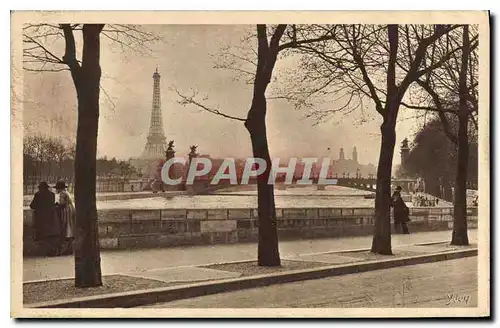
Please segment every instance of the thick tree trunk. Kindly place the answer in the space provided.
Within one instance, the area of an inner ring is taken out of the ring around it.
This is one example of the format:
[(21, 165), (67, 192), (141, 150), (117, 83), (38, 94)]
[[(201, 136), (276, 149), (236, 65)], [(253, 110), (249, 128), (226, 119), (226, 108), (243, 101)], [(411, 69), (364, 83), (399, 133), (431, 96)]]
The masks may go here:
[(469, 31), (467, 24), (463, 31), (463, 49), (462, 54), (461, 69), (459, 77), (459, 119), (458, 142), (458, 154), (454, 204), (454, 221), (451, 245), (468, 245), (467, 224), (467, 198), (466, 191), (467, 187), (468, 155), (469, 150), (468, 135), (468, 127), (469, 111), (466, 97), (468, 93), (467, 80), (467, 72), (470, 48)]
[(379, 254), (392, 255), (391, 242), (390, 208), (391, 186), (392, 165), (395, 143), (395, 122), (390, 122), (385, 120), (381, 127), (381, 145), (380, 154), (377, 172), (377, 182), (375, 202), (375, 219), (374, 234), (372, 244), (371, 252)]
[(468, 153), (468, 147), (469, 147), (467, 135), (467, 117), (463, 118), (460, 118), (459, 126), (458, 145), (458, 153), (457, 170), (455, 187), (454, 208), (454, 221), (451, 245), (469, 245), (467, 227), (467, 196), (466, 192), (467, 186), (467, 175)]
[(259, 236), (258, 245), (258, 266), (280, 266), (281, 264), (279, 252), (278, 241), (277, 222), (274, 195), (274, 185), (268, 183), (268, 179), (270, 175), (272, 162), (270, 157), (268, 144), (265, 118), (266, 108), (267, 105), (264, 93), (255, 92), (248, 118), (245, 125), (250, 134), (253, 152), (253, 157), (264, 159), (267, 163), (265, 172), (257, 177), (258, 200), (258, 232)]
[(252, 104), (245, 121), (245, 126), (250, 134), (253, 152), (254, 157), (264, 159), (267, 165), (264, 173), (258, 176), (257, 180), (258, 198), (258, 229), (259, 233), (258, 252), (258, 266), (280, 266), (281, 264), (279, 253), (277, 227), (276, 212), (274, 200), (274, 185), (267, 182), (272, 168), (267, 139), (266, 122), (267, 103), (265, 94), (267, 86), (270, 82), (279, 49), (279, 42), (286, 28), (284, 24), (278, 25), (269, 43), (267, 39), (267, 26), (258, 24), (257, 29), (258, 50), (256, 76), (255, 77)]
[(101, 70), (99, 62), (100, 54), (100, 33), (102, 26), (85, 24), (83, 30), (83, 57), (81, 71), (76, 82), (78, 99), (78, 120), (76, 144), (75, 175), (76, 236), (75, 247), (75, 287), (94, 287), (102, 285), (100, 259), (97, 210), (96, 205), (96, 161), (99, 109), (99, 98)]
[(401, 99), (400, 91), (396, 85), (396, 67), (398, 44), (398, 25), (388, 25), (389, 59), (387, 73), (387, 94), (385, 108), (383, 116), (384, 118), (381, 128), (381, 143), (380, 154), (377, 172), (377, 182), (375, 204), (375, 224), (371, 252), (379, 254), (392, 255), (391, 245), (390, 212), (392, 164), (395, 144), (395, 128), (398, 111)]

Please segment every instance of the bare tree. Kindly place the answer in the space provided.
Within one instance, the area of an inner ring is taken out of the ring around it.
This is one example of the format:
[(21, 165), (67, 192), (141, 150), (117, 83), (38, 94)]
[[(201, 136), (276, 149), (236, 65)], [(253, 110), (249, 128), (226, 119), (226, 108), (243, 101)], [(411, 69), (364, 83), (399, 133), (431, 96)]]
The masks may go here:
[(53, 150), (55, 162), (57, 163), (58, 167), (58, 175), (61, 176), (62, 174), (64, 161), (68, 158), (69, 154), (69, 148), (61, 141), (63, 140), (57, 140), (57, 141), (54, 145)]
[(51, 177), (53, 174), (53, 168), (54, 164), (58, 162), (58, 153), (62, 147), (63, 150), (64, 148), (65, 147), (61, 144), (60, 140), (52, 138), (45, 138), (44, 141), (44, 146), (46, 154), (46, 159), (48, 168), (46, 172), (47, 177)]
[[(257, 180), (258, 198), (259, 235), (258, 248), (258, 266), (277, 266), (281, 265), (278, 246), (277, 222), (274, 195), (274, 186), (268, 182), (271, 171), (272, 162), (270, 156), (268, 144), (266, 124), (267, 104), (266, 92), (272, 80), (274, 67), (280, 53), (287, 49), (293, 48), (300, 44), (309, 44), (332, 37), (328, 32), (305, 39), (299, 39), (296, 26), (283, 24), (272, 27), (260, 24), (256, 26), (256, 35), (250, 35), (246, 40), (257, 40), (257, 48), (246, 49), (247, 53), (242, 55), (224, 48), (221, 54), (222, 62), (215, 66), (220, 69), (229, 69), (237, 72), (244, 81), (253, 85), (253, 94), (250, 108), (245, 118), (229, 115), (216, 108), (210, 107), (204, 103), (207, 99), (198, 100), (196, 92), (189, 96), (175, 90), (180, 98), (180, 103), (184, 105), (192, 105), (219, 116), (243, 122), (250, 135), (254, 157), (262, 159), (267, 163), (264, 173), (258, 176)], [(238, 66), (240, 62), (245, 62), (246, 67)]]
[(37, 168), (38, 170), (38, 162), (37, 153), (38, 151), (36, 141), (36, 136), (29, 136), (24, 138), (23, 139), (23, 175), (26, 179), (37, 175), (38, 173)]
[[(100, 44), (102, 35), (124, 47), (142, 50), (147, 48), (148, 42), (159, 39), (152, 34), (145, 32), (135, 25), (75, 24), (61, 24), (57, 25), (49, 24), (28, 24), (23, 29), (23, 61), (25, 70), (41, 72), (45, 71), (54, 72), (66, 70), (70, 72), (77, 93), (78, 113), (78, 121), (76, 141), (75, 166), (75, 196), (76, 218), (75, 263), (75, 287), (93, 287), (102, 285), (96, 202), (96, 161), (99, 109), (101, 71), (100, 62)], [(81, 32), (83, 42), (81, 52), (77, 47), (75, 36), (76, 31)], [(56, 49), (58, 42), (62, 47), (63, 55), (50, 48), (51, 44)]]
[[(357, 109), (366, 110), (365, 99), (370, 99), (383, 120), (380, 128), (381, 134), (381, 147), (377, 173), (377, 186), (375, 202), (375, 228), (371, 251), (380, 254), (391, 254), (390, 207), (392, 164), (396, 137), (395, 128), (399, 111), (409, 87), (422, 76), (444, 64), (459, 48), (450, 49), (431, 65), (423, 66), (424, 59), (431, 45), (458, 26), (440, 25), (431, 26), (421, 25), (325, 25), (321, 28), (328, 30), (335, 38), (316, 43), (296, 46), (302, 55), (301, 62), (300, 77), (293, 75), (294, 84), (281, 92), (282, 97), (294, 101), (297, 107), (309, 107), (313, 109), (309, 115), (321, 120), (337, 112), (348, 113)], [(329, 100), (331, 105), (325, 109), (312, 108), (316, 105), (314, 96)], [(410, 59), (398, 65), (402, 57)]]
[(48, 154), (46, 145), (47, 145), (46, 139), (41, 136), (42, 135), (37, 135), (32, 138), (33, 144), (34, 156), (36, 164), (35, 169), (36, 167), (36, 174), (39, 178), (43, 178), (45, 174), (46, 163), (48, 159)]
[(436, 112), (441, 121), (443, 130), (447, 137), (456, 145), (457, 153), (457, 162), (454, 201), (454, 221), (452, 239), (451, 244), (456, 245), (468, 245), (467, 222), (467, 179), (470, 137), (475, 138), (473, 134), (477, 134), (478, 96), (478, 37), (476, 28), (465, 25), (460, 29), (449, 34), (438, 43), (434, 44), (426, 62), (427, 65), (431, 65), (436, 61), (435, 54), (446, 52), (455, 47), (461, 48), (460, 53), (454, 53), (446, 63), (437, 69), (430, 72), (417, 80), (418, 86), (425, 92), (429, 99), (423, 103), (422, 109)]

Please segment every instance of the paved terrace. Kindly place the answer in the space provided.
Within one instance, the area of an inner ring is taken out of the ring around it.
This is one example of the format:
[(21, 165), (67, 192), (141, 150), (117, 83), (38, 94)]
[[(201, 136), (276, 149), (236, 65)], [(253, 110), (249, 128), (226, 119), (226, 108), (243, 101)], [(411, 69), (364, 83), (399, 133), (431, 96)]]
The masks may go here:
[[(128, 272), (141, 272), (150, 270), (236, 261), (255, 260), (258, 246), (254, 243), (243, 243), (241, 244), (222, 244), (202, 246), (194, 246), (140, 250), (113, 250), (101, 252), (101, 265), (103, 275), (107, 275)], [(333, 251), (370, 248), (372, 239), (371, 235), (362, 237), (285, 241), (280, 241), (280, 252), (282, 259), (287, 259), (310, 254)], [(40, 257), (25, 258), (23, 262), (23, 282), (31, 281), (74, 277), (74, 261), (72, 256), (46, 258)], [(392, 246), (399, 246), (420, 243), (451, 241), (451, 231), (439, 231), (415, 233), (408, 235), (397, 234), (392, 236)], [(474, 244), (477, 240), (477, 230), (469, 229), (469, 241)]]

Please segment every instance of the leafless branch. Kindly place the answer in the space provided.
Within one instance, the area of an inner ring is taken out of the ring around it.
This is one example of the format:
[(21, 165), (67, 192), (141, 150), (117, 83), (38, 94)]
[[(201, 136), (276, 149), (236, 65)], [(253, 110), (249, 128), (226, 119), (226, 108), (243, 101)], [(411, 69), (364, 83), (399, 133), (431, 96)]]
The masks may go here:
[(419, 110), (430, 111), (438, 111), (440, 110), (435, 107), (429, 106), (423, 106), (408, 104), (404, 102), (401, 102), (401, 105), (409, 109)]
[(106, 24), (101, 33), (102, 35), (125, 50), (130, 50), (137, 53), (144, 54), (151, 54), (150, 44), (164, 40), (161, 36), (154, 33), (148, 32), (143, 28), (137, 25), (111, 24)]
[(281, 51), (286, 49), (291, 48), (297, 47), (303, 45), (315, 43), (323, 41), (332, 40), (334, 37), (334, 31), (328, 31), (327, 34), (317, 38), (307, 39), (297, 41), (296, 39), (291, 41), (291, 42), (286, 43), (279, 46), (278, 51)]
[(244, 122), (246, 121), (246, 119), (233, 116), (224, 113), (215, 108), (211, 108), (203, 104), (199, 101), (195, 99), (197, 95), (197, 93), (193, 91), (193, 95), (189, 96), (184, 95), (174, 87), (170, 89), (175, 92), (180, 98), (182, 100), (176, 101), (180, 104), (184, 106), (189, 105), (194, 105), (204, 110), (213, 114), (227, 118)]
[(44, 52), (45, 56), (46, 59), (51, 61), (55, 63), (64, 64), (63, 60), (57, 56), (48, 49), (39, 41), (29, 35), (25, 34), (23, 36), (24, 39), (23, 42), (30, 45), (36, 45), (34, 46), (28, 46), (28, 47), (24, 49), (24, 54), (35, 58), (42, 58), (42, 56), (40, 55), (36, 55), (32, 53), (33, 50), (37, 50), (38, 48)]
[[(81, 31), (84, 24), (26, 24), (23, 28), (23, 57), (24, 67), (26, 71), (57, 72), (64, 70), (58, 66), (64, 65), (76, 72), (80, 66), (81, 61), (77, 57), (75, 38), (74, 31)], [(151, 43), (163, 40), (162, 37), (146, 30), (137, 25), (109, 24), (104, 27), (101, 34), (113, 44), (119, 45), (122, 49), (126, 49), (143, 54), (148, 54), (150, 50), (149, 46)], [(60, 41), (64, 42), (64, 56), (58, 56), (53, 45)]]
[(45, 68), (43, 67), (34, 69), (29, 67), (23, 67), (23, 70), (30, 72), (42, 73), (45, 72), (54, 72), (69, 71), (69, 68), (64, 67), (60, 68)]
[(76, 56), (76, 47), (75, 38), (73, 33), (73, 29), (71, 28), (70, 24), (60, 24), (64, 34), (65, 44), (65, 52), (63, 58), (63, 62), (69, 67), (72, 72), (73, 77), (74, 76), (79, 73), (77, 71), (80, 67), (79, 63)]
[(114, 110), (115, 110), (116, 106), (115, 103), (108, 93), (102, 85), (100, 85), (100, 89), (101, 89), (108, 100), (112, 106), (111, 109)]

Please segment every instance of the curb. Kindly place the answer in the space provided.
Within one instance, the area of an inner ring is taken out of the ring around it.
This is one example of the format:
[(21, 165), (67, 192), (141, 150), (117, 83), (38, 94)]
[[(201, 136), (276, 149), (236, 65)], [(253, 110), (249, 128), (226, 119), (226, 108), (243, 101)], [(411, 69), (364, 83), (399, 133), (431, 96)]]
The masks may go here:
[(450, 245), (450, 241), (448, 240), (445, 240), (443, 241), (424, 242), (415, 244), (415, 246), (429, 246), (439, 244), (448, 243), (446, 244)]
[(220, 293), (278, 284), (336, 276), (399, 267), (470, 257), (478, 255), (478, 248), (464, 250), (443, 252), (409, 257), (404, 257), (379, 261), (369, 261), (358, 263), (326, 266), (312, 269), (293, 270), (293, 271), (221, 280), (210, 282), (204, 282), (185, 285), (144, 290), (92, 296), (69, 299), (26, 304), (25, 308), (127, 308), (147, 305)]

